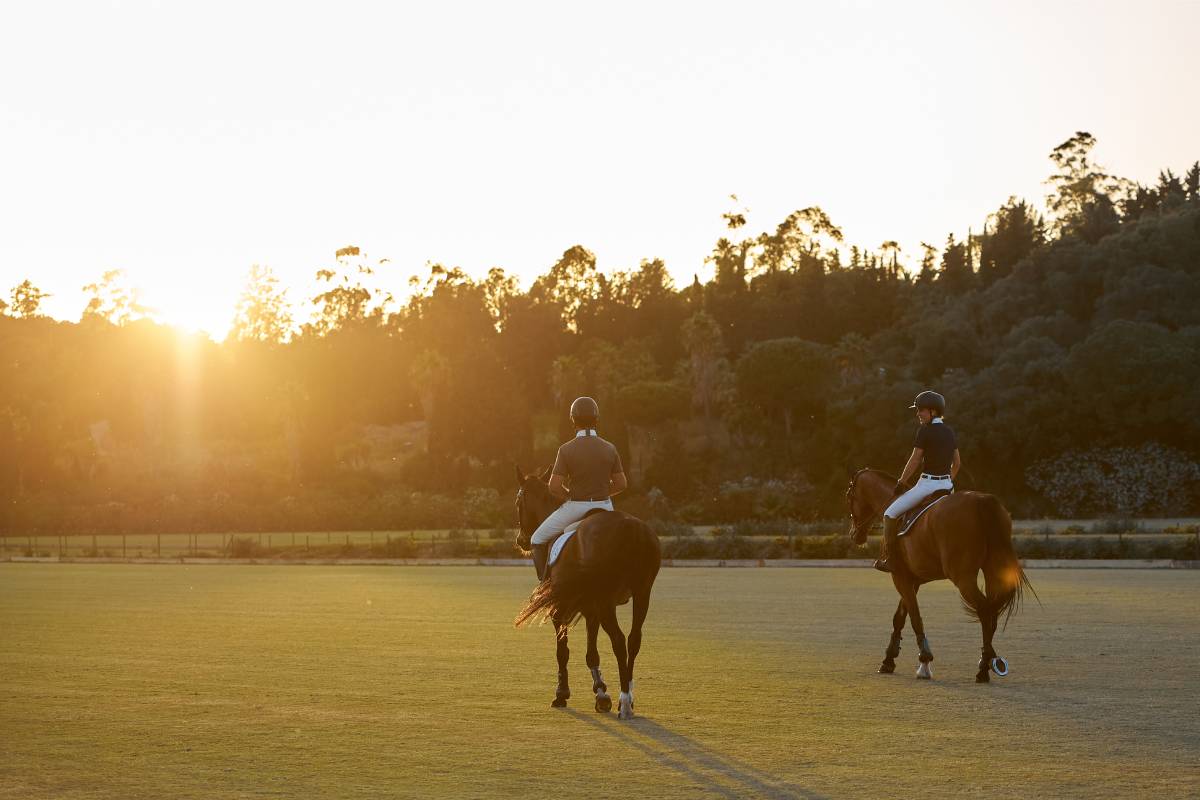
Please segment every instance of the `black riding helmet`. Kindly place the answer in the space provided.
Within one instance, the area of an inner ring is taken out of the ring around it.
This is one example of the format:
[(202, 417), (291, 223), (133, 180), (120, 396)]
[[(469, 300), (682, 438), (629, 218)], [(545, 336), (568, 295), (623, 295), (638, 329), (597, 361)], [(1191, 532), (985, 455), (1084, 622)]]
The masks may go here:
[(946, 401), (943, 395), (930, 390), (925, 390), (918, 394), (909, 409), (930, 409), (940, 416), (945, 415), (946, 405)]
[(577, 428), (592, 427), (596, 425), (599, 415), (598, 403), (590, 397), (583, 396), (574, 400), (570, 408), (570, 417), (573, 423)]

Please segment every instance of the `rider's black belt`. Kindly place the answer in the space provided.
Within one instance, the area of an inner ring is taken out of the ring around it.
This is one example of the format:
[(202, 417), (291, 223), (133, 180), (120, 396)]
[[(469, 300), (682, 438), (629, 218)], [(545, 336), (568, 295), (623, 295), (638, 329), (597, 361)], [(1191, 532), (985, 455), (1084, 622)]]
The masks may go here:
[(602, 502), (607, 501), (610, 499), (607, 495), (603, 497), (593, 497), (583, 498), (571, 497), (570, 500), (577, 502)]
[(940, 480), (951, 479), (952, 476), (948, 474), (946, 475), (942, 475), (922, 474), (920, 477), (935, 480)]

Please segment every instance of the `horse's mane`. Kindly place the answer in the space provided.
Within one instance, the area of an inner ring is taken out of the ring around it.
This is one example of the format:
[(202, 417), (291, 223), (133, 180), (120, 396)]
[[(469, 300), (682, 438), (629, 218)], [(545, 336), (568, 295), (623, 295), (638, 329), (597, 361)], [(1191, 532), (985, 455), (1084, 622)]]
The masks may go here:
[(869, 474), (876, 475), (889, 481), (896, 481), (895, 477), (886, 471), (869, 467), (864, 467), (855, 472), (851, 478), (850, 484), (852, 486), (856, 485), (860, 477), (865, 474)]

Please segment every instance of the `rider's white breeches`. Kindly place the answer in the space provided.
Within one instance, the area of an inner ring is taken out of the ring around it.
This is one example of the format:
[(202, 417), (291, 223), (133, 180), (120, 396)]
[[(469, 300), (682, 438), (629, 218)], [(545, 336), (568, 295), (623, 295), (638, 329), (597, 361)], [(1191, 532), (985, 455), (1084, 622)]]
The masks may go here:
[(897, 498), (889, 505), (884, 513), (886, 517), (893, 519), (899, 518), (905, 512), (915, 507), (925, 498), (936, 491), (942, 490), (953, 491), (953, 482), (950, 478), (938, 479), (927, 478), (923, 475), (912, 488)]
[(578, 501), (568, 500), (546, 518), (532, 535), (531, 540), (532, 544), (545, 544), (551, 541), (569, 525), (581, 519), (592, 509), (613, 510), (612, 500), (608, 499), (603, 501)]

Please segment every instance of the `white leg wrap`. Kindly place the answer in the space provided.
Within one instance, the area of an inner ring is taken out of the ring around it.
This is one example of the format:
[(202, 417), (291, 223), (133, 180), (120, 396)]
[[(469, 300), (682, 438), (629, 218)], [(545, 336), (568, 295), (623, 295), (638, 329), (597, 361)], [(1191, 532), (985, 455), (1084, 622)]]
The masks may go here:
[(631, 694), (627, 692), (621, 692), (619, 698), (619, 719), (629, 719), (633, 717), (632, 698)]

